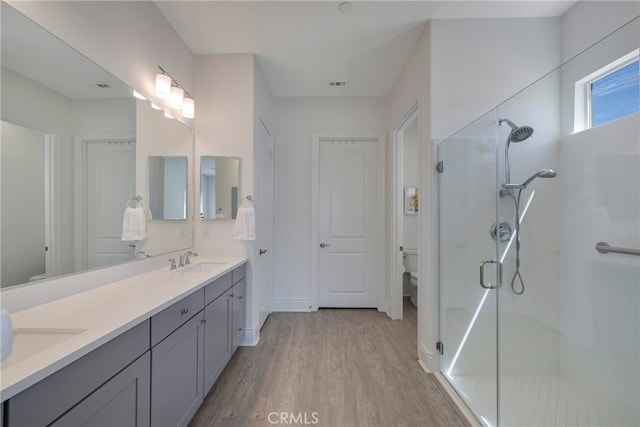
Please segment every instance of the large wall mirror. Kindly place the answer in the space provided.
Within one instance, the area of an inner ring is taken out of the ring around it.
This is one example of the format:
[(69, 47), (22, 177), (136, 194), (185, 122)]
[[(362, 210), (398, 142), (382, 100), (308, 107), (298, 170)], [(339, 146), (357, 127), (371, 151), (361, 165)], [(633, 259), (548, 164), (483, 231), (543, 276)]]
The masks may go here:
[[(129, 200), (138, 194), (147, 197), (146, 170), (141, 170), (138, 160), (142, 142), (137, 127), (137, 105), (130, 89), (116, 78), (5, 3), (1, 2), (1, 109), (0, 180), (0, 286), (5, 287), (137, 259), (147, 247), (159, 248), (150, 255), (192, 246), (191, 234), (181, 230), (182, 239), (164, 239), (163, 244), (152, 245), (151, 239), (163, 238), (160, 232), (148, 233), (145, 242), (121, 241), (123, 214)], [(146, 175), (142, 186), (139, 174)], [(149, 151), (143, 149), (145, 162)], [(159, 115), (156, 121), (168, 120)], [(172, 126), (185, 128), (181, 123)]]
[(240, 158), (234, 157), (210, 156), (201, 156), (200, 181), (200, 218), (206, 220), (232, 220), (236, 218), (238, 203), (239, 169)]

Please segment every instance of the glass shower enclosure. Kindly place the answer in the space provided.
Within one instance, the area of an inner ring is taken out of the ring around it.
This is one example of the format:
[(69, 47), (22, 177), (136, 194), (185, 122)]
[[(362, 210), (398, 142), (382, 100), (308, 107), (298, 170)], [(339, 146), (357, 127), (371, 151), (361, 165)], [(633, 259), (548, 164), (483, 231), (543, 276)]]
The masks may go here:
[[(439, 177), (440, 335), (444, 350), (439, 366), (443, 375), (482, 424), (490, 426), (640, 426), (640, 256), (636, 256), (640, 247), (640, 115), (636, 113), (590, 128), (588, 117), (581, 121), (582, 107), (576, 94), (581, 78), (639, 48), (640, 20), (634, 20), (438, 145), (438, 156), (445, 166)], [(604, 254), (595, 247), (602, 242), (623, 250)]]

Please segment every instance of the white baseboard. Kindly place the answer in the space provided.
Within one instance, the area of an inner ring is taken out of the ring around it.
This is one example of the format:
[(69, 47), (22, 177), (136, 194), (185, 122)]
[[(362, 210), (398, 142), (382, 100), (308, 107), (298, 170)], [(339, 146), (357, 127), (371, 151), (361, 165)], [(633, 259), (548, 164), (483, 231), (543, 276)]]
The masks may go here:
[(311, 299), (272, 299), (272, 312), (307, 312), (312, 311), (311, 306)]
[(260, 329), (258, 327), (257, 329), (253, 328), (251, 329), (245, 329), (244, 337), (243, 338), (239, 345), (242, 346), (256, 346), (258, 343), (260, 338), (259, 333)]
[(436, 367), (435, 360), (433, 353), (428, 350), (423, 344), (424, 343), (419, 343), (418, 350), (418, 361), (421, 366), (426, 372), (431, 373), (436, 371)]

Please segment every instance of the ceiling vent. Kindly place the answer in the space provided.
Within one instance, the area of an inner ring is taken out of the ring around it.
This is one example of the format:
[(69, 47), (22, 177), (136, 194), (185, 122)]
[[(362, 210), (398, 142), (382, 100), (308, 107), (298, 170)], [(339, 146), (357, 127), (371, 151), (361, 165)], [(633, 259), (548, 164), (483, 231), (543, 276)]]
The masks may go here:
[(332, 87), (342, 87), (346, 86), (348, 82), (346, 81), (332, 81), (328, 84)]
[(105, 89), (110, 88), (110, 85), (105, 83), (97, 83), (96, 86), (100, 88)]

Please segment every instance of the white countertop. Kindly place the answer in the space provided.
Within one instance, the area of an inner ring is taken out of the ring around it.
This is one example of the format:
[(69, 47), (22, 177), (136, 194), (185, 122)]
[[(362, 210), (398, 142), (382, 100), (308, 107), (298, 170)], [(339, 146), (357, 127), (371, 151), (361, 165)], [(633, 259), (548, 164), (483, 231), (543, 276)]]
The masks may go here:
[(13, 331), (60, 331), (50, 345), (42, 344), (43, 340), (39, 340), (41, 350), (34, 349), (32, 344), (14, 338), (14, 348), (12, 354), (0, 362), (0, 397), (2, 401), (6, 400), (83, 356), (209, 283), (247, 261), (247, 257), (239, 256), (226, 258), (200, 256), (192, 263), (223, 262), (208, 272), (194, 272), (184, 273), (179, 269), (171, 272), (168, 266), (154, 270), (20, 311), (11, 314)]

